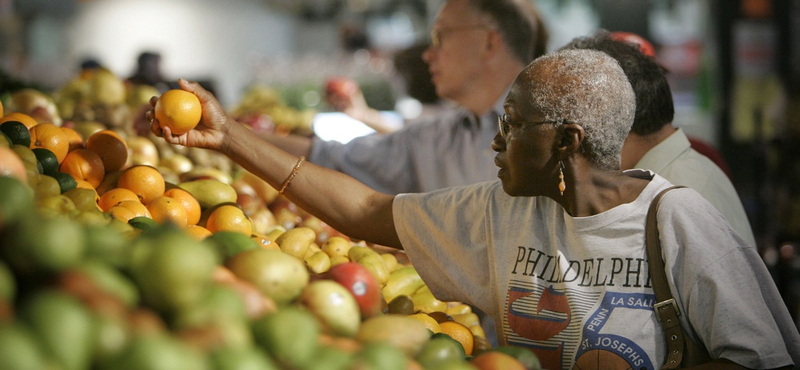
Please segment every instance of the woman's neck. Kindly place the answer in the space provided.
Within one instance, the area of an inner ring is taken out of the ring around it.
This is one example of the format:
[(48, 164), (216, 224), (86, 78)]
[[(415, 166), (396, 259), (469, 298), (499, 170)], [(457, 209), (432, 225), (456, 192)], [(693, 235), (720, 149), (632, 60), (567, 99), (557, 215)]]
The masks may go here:
[(634, 201), (647, 185), (649, 181), (624, 175), (621, 171), (608, 171), (595, 169), (588, 166), (575, 172), (569, 171), (578, 175), (568, 176), (565, 170), (565, 179), (567, 186), (563, 196), (556, 196), (556, 201), (561, 204), (572, 217), (584, 217), (598, 214), (620, 205)]

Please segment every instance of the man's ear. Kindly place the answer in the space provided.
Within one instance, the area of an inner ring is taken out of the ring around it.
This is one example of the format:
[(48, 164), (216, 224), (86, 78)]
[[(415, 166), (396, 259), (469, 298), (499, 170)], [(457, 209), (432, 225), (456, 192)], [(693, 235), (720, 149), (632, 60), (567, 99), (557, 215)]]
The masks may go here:
[(566, 158), (576, 153), (580, 153), (583, 151), (582, 144), (585, 138), (585, 132), (582, 126), (576, 123), (566, 123), (558, 126), (556, 141), (558, 150), (561, 158)]

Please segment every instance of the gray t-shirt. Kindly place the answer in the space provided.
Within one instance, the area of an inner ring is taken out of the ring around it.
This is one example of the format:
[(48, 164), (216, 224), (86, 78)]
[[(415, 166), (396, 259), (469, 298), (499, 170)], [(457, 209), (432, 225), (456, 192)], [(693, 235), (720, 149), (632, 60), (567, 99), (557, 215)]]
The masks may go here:
[[(649, 278), (644, 241), (645, 214), (656, 193), (672, 184), (651, 172), (633, 170), (625, 174), (654, 178), (636, 200), (589, 217), (571, 217), (559, 204), (546, 197), (511, 197), (504, 193), (500, 181), (422, 194), (402, 194), (395, 199), (393, 207), (397, 232), (410, 259), (437, 298), (471, 303), (494, 317), (503, 342), (533, 349), (547, 369), (571, 369), (600, 359), (606, 368), (658, 369), (665, 359), (664, 338), (653, 311), (654, 295)], [(772, 368), (800, 362), (796, 354), (800, 346), (797, 331), (771, 279), (755, 249), (734, 232), (717, 210), (692, 189), (677, 189), (663, 197), (658, 219), (669, 282), (683, 314), (684, 326), (706, 346), (714, 358), (725, 358), (751, 368)]]

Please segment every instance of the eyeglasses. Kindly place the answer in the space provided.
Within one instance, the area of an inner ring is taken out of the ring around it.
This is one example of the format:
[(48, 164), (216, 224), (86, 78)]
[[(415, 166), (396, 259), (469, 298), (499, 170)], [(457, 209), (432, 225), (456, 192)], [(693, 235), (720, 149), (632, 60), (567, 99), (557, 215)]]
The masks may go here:
[(490, 30), (495, 29), (491, 26), (487, 25), (468, 25), (466, 26), (444, 27), (437, 29), (432, 29), (430, 34), (431, 38), (431, 46), (434, 48), (439, 48), (441, 45), (441, 38), (443, 34), (449, 33), (470, 30), (477, 29), (481, 29)]
[(511, 121), (508, 114), (498, 115), (498, 121), (499, 131), (502, 138), (506, 140), (512, 124), (529, 124), (534, 125), (552, 123), (550, 124), (560, 123), (564, 123), (564, 120), (557, 120), (535, 121)]

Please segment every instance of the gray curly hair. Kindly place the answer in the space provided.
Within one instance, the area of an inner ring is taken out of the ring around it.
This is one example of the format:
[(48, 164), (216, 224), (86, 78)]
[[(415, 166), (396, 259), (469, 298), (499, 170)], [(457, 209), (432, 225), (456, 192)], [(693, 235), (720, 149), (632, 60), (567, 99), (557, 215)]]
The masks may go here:
[[(582, 145), (586, 156), (597, 168), (607, 170), (618, 170), (621, 165), (621, 148), (634, 120), (635, 112), (635, 96), (631, 85), (617, 61), (603, 52), (591, 50), (563, 50), (540, 57), (530, 64), (522, 73), (524, 86), (530, 92), (532, 108), (544, 114), (544, 120), (553, 121), (566, 121), (580, 124), (585, 132), (585, 139)], [(542, 69), (546, 72), (538, 72), (538, 81), (532, 71)]]

